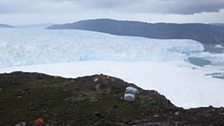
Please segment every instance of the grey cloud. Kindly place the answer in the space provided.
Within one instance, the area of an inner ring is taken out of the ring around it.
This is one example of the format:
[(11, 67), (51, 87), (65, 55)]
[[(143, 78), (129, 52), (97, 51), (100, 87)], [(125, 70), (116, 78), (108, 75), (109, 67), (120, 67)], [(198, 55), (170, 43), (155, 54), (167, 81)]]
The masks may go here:
[(34, 0), (29, 0), (31, 1), (25, 0), (16, 0), (13, 2), (4, 2), (0, 1), (0, 14), (3, 13), (41, 13), (45, 14), (52, 13), (65, 13), (69, 12), (78, 11), (80, 10), (80, 7), (72, 2), (66, 1), (63, 2), (58, 0), (58, 2), (55, 2), (57, 1), (52, 2), (48, 0), (38, 0), (40, 1)]
[(97, 10), (98, 11), (106, 12), (107, 11), (121, 12), (130, 13), (146, 13), (169, 14), (191, 14), (207, 12), (217, 12), (224, 8), (224, 0), (1, 0), (0, 3), (0, 13), (9, 13), (32, 12), (55, 13), (64, 12), (64, 13), (68, 12), (72, 13), (72, 11), (86, 11), (86, 13)]
[[(190, 0), (186, 1), (176, 0), (167, 0), (165, 3), (164, 1), (160, 3), (159, 2), (155, 2), (155, 4), (154, 8), (152, 6), (152, 9), (154, 9), (158, 11), (162, 13), (166, 13), (183, 14), (191, 14), (207, 12), (217, 12), (221, 9), (224, 8), (224, 1), (222, 0)], [(154, 1), (156, 0), (152, 0), (152, 4)]]
[(206, 12), (218, 12), (219, 10), (224, 8), (224, 0), (74, 0), (72, 1), (76, 1), (76, 3), (81, 5), (99, 9), (106, 9), (110, 10), (111, 9), (115, 9), (119, 11), (136, 12), (153, 13), (172, 14), (192, 14)]

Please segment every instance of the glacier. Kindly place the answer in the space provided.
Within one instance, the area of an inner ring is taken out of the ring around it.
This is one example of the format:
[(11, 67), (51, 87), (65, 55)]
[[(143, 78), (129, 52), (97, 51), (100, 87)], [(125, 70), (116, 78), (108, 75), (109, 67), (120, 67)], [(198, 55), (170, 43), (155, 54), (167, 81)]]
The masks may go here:
[[(186, 108), (207, 106), (211, 105), (217, 107), (224, 106), (223, 95), (224, 97), (224, 79), (222, 79), (224, 74), (224, 53), (218, 53), (216, 54), (204, 51), (204, 45), (194, 40), (169, 40), (151, 39), (138, 37), (122, 36), (118, 36), (94, 32), (75, 30), (48, 30), (37, 28), (18, 28), (14, 29), (0, 29), (0, 73), (7, 73), (15, 71), (34, 72), (38, 72), (57, 76), (70, 77), (74, 78), (77, 77), (102, 73), (120, 78), (130, 83), (134, 83), (143, 88), (158, 91), (172, 101), (175, 105)], [(202, 67), (189, 62), (190, 57), (202, 58), (211, 62), (212, 63)]]
[(181, 60), (186, 59), (191, 54), (201, 52), (205, 49), (202, 44), (196, 41), (192, 40), (167, 40), (151, 39), (138, 37), (118, 36), (94, 32), (83, 31), (79, 30), (51, 30), (39, 29), (35, 28), (25, 29), (19, 28), (17, 29), (0, 29), (0, 68), (7, 67), (21, 66), (38, 64), (55, 63), (65, 62), (82, 61), (102, 60), (111, 61), (164, 61)]

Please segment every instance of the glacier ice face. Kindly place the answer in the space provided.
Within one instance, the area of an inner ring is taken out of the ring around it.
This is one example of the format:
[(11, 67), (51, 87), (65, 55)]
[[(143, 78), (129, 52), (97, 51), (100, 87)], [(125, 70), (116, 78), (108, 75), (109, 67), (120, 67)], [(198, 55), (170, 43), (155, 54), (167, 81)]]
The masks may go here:
[(118, 36), (100, 33), (84, 31), (74, 30), (56, 30), (34, 29), (0, 29), (0, 67), (7, 67), (28, 65), (39, 64), (51, 63), (68, 62), (79, 61), (98, 60), (121, 61), (146, 61), (150, 60), (161, 61), (182, 60), (187, 58), (192, 53), (202, 52), (204, 48), (202, 44), (196, 41), (190, 40), (167, 40), (151, 39), (138, 37)]

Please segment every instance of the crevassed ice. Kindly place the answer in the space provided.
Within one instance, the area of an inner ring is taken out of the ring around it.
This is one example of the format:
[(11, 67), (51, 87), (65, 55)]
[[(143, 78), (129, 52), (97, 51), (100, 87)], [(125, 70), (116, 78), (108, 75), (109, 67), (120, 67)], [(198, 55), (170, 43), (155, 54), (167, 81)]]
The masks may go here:
[(190, 40), (167, 40), (151, 39), (138, 37), (118, 36), (100, 33), (84, 31), (76, 30), (55, 30), (33, 29), (0, 29), (0, 67), (7, 67), (27, 65), (40, 64), (50, 63), (67, 62), (77, 61), (98, 60), (123, 61), (145, 61), (150, 60), (161, 61), (182, 60), (187, 58), (191, 53), (196, 53), (205, 50), (202, 44), (196, 41)]

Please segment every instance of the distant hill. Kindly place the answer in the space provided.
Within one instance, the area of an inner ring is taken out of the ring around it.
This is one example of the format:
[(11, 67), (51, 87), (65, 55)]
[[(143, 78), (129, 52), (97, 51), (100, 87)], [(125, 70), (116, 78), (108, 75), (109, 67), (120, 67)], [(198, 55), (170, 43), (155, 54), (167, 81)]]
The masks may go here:
[(224, 27), (216, 26), (217, 25), (203, 24), (194, 23), (190, 24), (181, 24), (161, 23), (157, 23), (153, 24), (149, 23), (132, 21), (120, 21), (108, 19), (97, 19), (93, 20), (85, 20), (73, 23), (58, 25), (53, 25), (47, 28), (50, 29), (74, 29), (85, 30), (94, 31), (113, 34), (118, 35), (137, 36), (150, 38), (165, 39), (191, 39), (199, 41), (202, 43), (211, 44), (219, 44), (224, 43)]
[(215, 23), (211, 24), (211, 25), (224, 27), (224, 23)]
[(55, 24), (50, 23), (43, 23), (41, 24), (34, 24), (26, 25), (18, 26), (18, 28), (46, 28)]
[(4, 24), (0, 24), (0, 28), (13, 28), (13, 26)]

